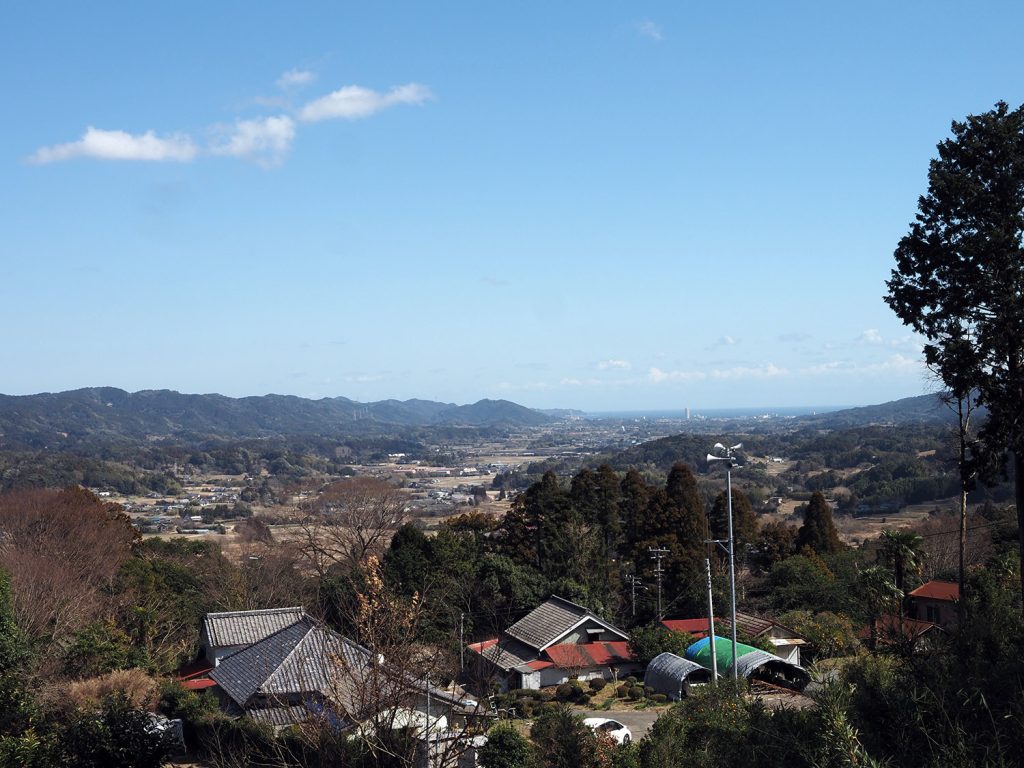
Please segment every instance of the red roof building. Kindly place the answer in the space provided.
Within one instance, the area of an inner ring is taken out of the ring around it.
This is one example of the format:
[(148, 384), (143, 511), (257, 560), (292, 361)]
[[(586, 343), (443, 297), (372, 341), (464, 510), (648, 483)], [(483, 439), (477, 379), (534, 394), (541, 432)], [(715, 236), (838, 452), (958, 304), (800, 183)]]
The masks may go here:
[(960, 598), (959, 585), (954, 582), (933, 580), (926, 583), (909, 593), (909, 613), (912, 618), (934, 623), (944, 627), (955, 626), (958, 620), (957, 604)]

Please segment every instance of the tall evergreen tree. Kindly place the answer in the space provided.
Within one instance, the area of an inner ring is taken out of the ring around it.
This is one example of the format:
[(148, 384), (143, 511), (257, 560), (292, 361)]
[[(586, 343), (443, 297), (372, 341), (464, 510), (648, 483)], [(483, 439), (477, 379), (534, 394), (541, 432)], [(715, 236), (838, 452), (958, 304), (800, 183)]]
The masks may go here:
[(804, 521), (798, 531), (795, 545), (798, 552), (807, 547), (819, 555), (832, 554), (842, 550), (843, 546), (839, 539), (834, 523), (831, 509), (821, 492), (814, 492), (804, 512)]
[[(746, 495), (733, 488), (732, 495), (733, 529), (737, 552), (741, 552), (746, 546), (752, 544), (756, 541), (758, 533), (758, 524), (756, 515)], [(728, 535), (728, 501), (726, 492), (722, 491), (716, 498), (709, 515), (709, 522), (712, 538), (719, 539), (726, 539)]]
[(638, 528), (641, 524), (651, 498), (652, 490), (646, 483), (639, 471), (631, 467), (624, 476), (620, 484), (620, 491), (621, 497), (619, 503), (620, 518), (623, 522), (625, 540), (624, 545), (627, 551), (631, 553), (639, 539)]
[(647, 584), (654, 585), (656, 581), (654, 571), (655, 563), (650, 560), (649, 548), (667, 548), (670, 552), (663, 560), (664, 575), (662, 579), (663, 604), (668, 605), (675, 601), (676, 606), (691, 608), (699, 607), (702, 590), (701, 574), (706, 548), (704, 542), (708, 536), (708, 521), (693, 474), (685, 464), (679, 463), (672, 467), (665, 488), (653, 493), (646, 508), (639, 518), (634, 520), (632, 557)]
[[(1024, 561), (1024, 324), (1024, 114), (1024, 106), (1011, 111), (1005, 102), (998, 102), (993, 110), (952, 124), (952, 137), (938, 144), (938, 157), (930, 162), (928, 192), (919, 198), (917, 218), (895, 249), (896, 268), (892, 271), (885, 300), (902, 321), (926, 338), (925, 360), (955, 394), (978, 391), (978, 403), (988, 409), (989, 416), (981, 431), (982, 440), (1001, 465), (1012, 455), (1018, 524), (1018, 550)], [(1024, 572), (1021, 568), (1021, 590), (1024, 595)]]

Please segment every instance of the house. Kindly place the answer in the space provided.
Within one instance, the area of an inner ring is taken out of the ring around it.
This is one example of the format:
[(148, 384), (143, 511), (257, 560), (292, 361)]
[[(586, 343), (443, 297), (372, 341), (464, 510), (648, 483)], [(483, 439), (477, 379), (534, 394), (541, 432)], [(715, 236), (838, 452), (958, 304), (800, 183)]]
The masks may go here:
[(214, 613), (205, 614), (200, 635), (200, 655), (208, 661), (211, 666), (216, 667), (222, 659), (250, 646), (283, 629), (299, 622), (308, 617), (301, 607), (282, 608)]
[(933, 623), (945, 628), (955, 626), (958, 621), (957, 605), (960, 598), (959, 584), (955, 582), (933, 580), (926, 583), (909, 593), (908, 598), (910, 617)]
[[(808, 642), (805, 638), (793, 630), (771, 619), (756, 616), (736, 611), (736, 621), (738, 634), (751, 640), (765, 638), (773, 647), (774, 654), (786, 662), (799, 666), (801, 662), (800, 657), (800, 647)], [(674, 631), (687, 632), (699, 640), (708, 636), (708, 618), (668, 620), (662, 621), (662, 625)], [(715, 618), (715, 631), (724, 636), (731, 635), (731, 622), (729, 617)]]
[(641, 670), (628, 648), (628, 635), (584, 607), (557, 596), (553, 596), (505, 630), (499, 637), (468, 645), (469, 650), (475, 654), (485, 677), (495, 678), (503, 689), (525, 688), (534, 689), (559, 684), (573, 678), (585, 680), (597, 677), (612, 679)]
[(902, 623), (898, 614), (889, 614), (879, 617), (875, 622), (873, 633), (871, 624), (865, 626), (858, 631), (858, 638), (869, 645), (873, 635), (877, 647), (897, 645), (900, 641), (901, 623), (903, 642), (912, 646), (916, 646), (922, 642), (928, 642), (944, 633), (943, 627), (935, 623), (903, 616)]
[[(210, 689), (228, 715), (250, 718), (278, 730), (304, 723), (319, 722), (334, 729), (412, 729), (420, 739), (459, 741), (468, 719), (476, 715), (478, 703), (457, 692), (431, 685), (388, 663), (382, 657), (314, 621), (299, 608), (224, 613), (207, 615), (203, 628), (206, 650), (216, 661), (215, 667), (206, 654), (178, 674), (184, 686), (193, 690)], [(241, 646), (228, 654), (226, 648)]]

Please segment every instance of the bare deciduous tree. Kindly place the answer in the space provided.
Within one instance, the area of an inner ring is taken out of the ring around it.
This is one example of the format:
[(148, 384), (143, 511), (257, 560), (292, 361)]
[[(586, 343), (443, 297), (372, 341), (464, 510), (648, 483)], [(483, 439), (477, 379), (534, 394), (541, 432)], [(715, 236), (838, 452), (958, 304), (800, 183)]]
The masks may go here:
[(370, 556), (379, 557), (388, 545), (393, 534), (406, 520), (406, 497), (404, 492), (379, 479), (367, 477), (355, 477), (329, 484), (316, 499), (302, 505), (301, 510), (299, 543), (301, 552), (312, 569), (322, 577), (335, 566), (341, 566), (347, 571), (355, 569)]
[(111, 584), (137, 539), (137, 534), (119, 506), (102, 502), (88, 491), (77, 487), (58, 491), (32, 489), (0, 495), (0, 564), (10, 575), (15, 615), (21, 629), (31, 638), (51, 642), (60, 642), (95, 618), (102, 604), (101, 590)]

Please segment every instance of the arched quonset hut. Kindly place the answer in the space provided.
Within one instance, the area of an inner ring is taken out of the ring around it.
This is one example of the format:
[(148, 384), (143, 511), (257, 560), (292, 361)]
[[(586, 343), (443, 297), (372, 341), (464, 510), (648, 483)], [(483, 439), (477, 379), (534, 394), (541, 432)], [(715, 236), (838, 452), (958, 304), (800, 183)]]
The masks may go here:
[[(810, 680), (808, 673), (801, 667), (786, 661), (771, 653), (737, 642), (737, 675), (749, 679), (757, 679), (798, 690), (802, 690)], [(732, 644), (730, 639), (715, 636), (716, 661), (720, 676), (731, 675), (732, 655)], [(711, 670), (711, 650), (709, 638), (703, 638), (690, 646), (686, 652), (686, 658)]]
[(688, 694), (691, 686), (708, 683), (711, 679), (711, 672), (699, 664), (669, 652), (663, 652), (657, 656), (648, 664), (644, 678), (644, 685), (653, 688), (656, 693), (662, 693), (668, 696), (670, 700), (677, 701)]

